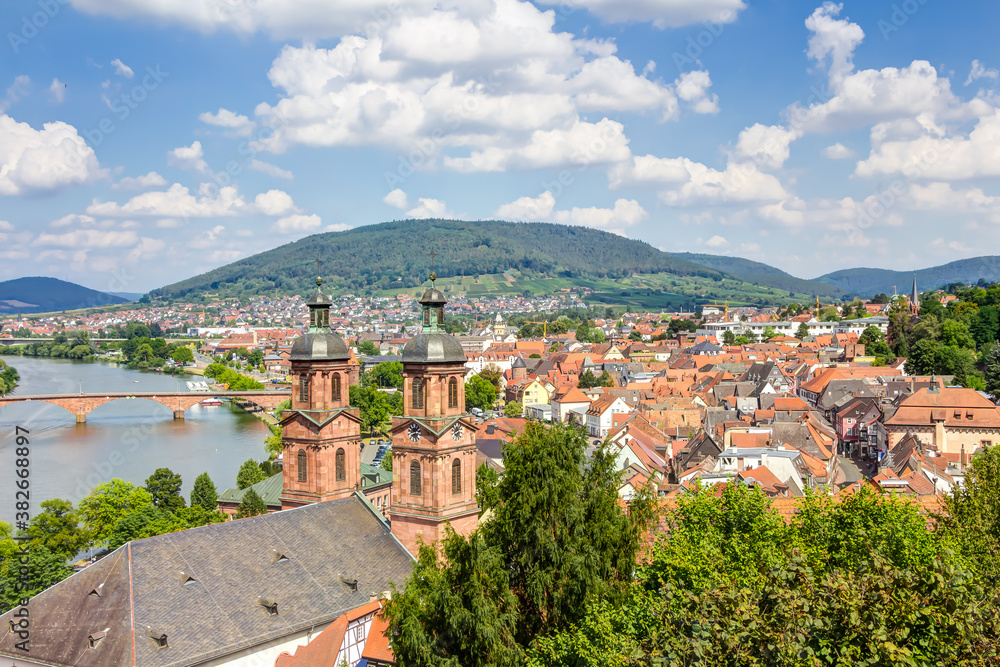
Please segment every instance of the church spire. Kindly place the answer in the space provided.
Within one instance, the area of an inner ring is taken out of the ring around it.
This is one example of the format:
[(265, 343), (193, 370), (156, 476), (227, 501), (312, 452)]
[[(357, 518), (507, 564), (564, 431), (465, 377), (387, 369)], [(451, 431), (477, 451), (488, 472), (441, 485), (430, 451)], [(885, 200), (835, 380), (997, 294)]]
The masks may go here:
[(920, 304), (919, 303), (919, 298), (917, 289), (916, 278), (916, 273), (914, 273), (913, 278), (912, 292), (910, 297), (911, 305), (914, 309), (918, 309)]

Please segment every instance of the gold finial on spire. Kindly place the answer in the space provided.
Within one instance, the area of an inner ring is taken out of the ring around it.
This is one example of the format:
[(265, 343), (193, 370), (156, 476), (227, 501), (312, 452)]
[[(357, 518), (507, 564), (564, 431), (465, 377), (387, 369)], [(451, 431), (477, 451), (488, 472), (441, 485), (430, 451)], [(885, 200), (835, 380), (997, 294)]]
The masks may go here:
[(316, 280), (316, 284), (318, 288), (322, 286), (322, 277), (318, 276), (317, 276)]

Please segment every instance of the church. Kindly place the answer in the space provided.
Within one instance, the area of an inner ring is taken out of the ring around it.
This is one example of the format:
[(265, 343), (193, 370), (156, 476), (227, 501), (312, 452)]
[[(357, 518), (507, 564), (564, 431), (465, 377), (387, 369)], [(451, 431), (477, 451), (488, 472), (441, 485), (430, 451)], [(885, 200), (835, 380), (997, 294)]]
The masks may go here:
[(309, 301), (309, 330), (293, 344), (291, 359), (293, 382), (292, 406), (281, 419), (284, 466), (279, 489), (272, 481), (271, 513), (130, 542), (30, 600), (30, 654), (17, 650), (14, 611), (1, 617), (0, 656), (17, 667), (44, 665), (88, 667), (195, 665), (236, 667), (269, 666), (290, 657), (348, 614), (384, 596), (393, 584), (402, 588), (411, 572), (420, 543), (439, 541), (447, 524), (463, 535), (476, 529), (479, 509), (475, 497), (476, 425), (465, 413), (465, 355), (458, 340), (443, 332), (445, 297), (436, 287), (432, 285), (421, 298), (422, 328), (402, 349), (404, 414), (392, 420), (394, 467), (391, 486), (372, 485), (360, 461), (362, 445), (359, 410), (349, 406), (349, 387), (356, 379), (348, 346), (329, 329), (331, 300), (319, 290)]

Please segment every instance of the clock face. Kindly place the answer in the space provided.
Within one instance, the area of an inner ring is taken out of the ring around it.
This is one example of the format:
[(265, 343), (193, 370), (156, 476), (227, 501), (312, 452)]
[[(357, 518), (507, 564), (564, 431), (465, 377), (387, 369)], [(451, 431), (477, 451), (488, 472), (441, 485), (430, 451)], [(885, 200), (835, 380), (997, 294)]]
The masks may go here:
[(413, 442), (418, 442), (420, 438), (421, 428), (415, 423), (410, 425), (408, 432), (409, 439)]
[(452, 428), (452, 435), (453, 439), (457, 441), (460, 440), (463, 434), (463, 427), (460, 422), (456, 422)]

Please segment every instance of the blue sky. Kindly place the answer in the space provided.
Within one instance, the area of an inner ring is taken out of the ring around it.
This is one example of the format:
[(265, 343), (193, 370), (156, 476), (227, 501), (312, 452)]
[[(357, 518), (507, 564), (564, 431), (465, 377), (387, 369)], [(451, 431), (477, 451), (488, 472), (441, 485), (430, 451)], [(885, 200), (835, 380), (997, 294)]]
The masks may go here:
[(1000, 54), (990, 33), (1000, 21), (1000, 4), (923, 0), (828, 3), (769, 0), (568, 0), (562, 4), (505, 0), (8, 0), (0, 8), (0, 279), (47, 274), (106, 291), (146, 291), (315, 233), (411, 217), (497, 218), (584, 225), (640, 239), (665, 250), (737, 255), (767, 262), (804, 278), (855, 265), (910, 270), (996, 251), (1000, 218), (1000, 97)]

